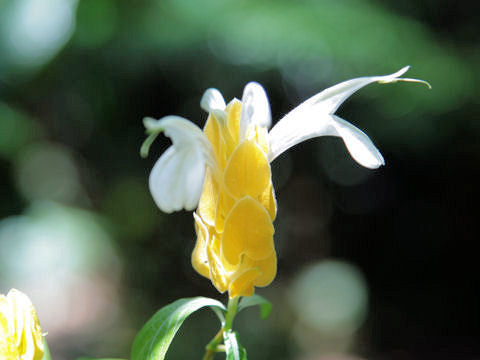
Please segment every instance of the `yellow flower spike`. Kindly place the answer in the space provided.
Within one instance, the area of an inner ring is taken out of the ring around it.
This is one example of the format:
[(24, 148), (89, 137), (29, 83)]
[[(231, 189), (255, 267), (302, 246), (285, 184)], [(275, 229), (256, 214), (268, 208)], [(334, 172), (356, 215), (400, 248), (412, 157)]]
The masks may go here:
[(229, 287), (229, 292), (230, 298), (234, 298), (238, 296), (252, 296), (254, 292), (255, 280), (260, 274), (259, 268), (252, 268), (245, 271), (232, 280)]
[(171, 138), (173, 144), (158, 160), (151, 172), (149, 183), (153, 198), (162, 211), (170, 212), (182, 209), (191, 210), (197, 207), (197, 211), (194, 215), (197, 240), (192, 256), (192, 266), (202, 275), (210, 279), (216, 288), (221, 292), (228, 290), (230, 298), (253, 295), (255, 286), (267, 286), (276, 276), (277, 261), (273, 240), (274, 229), (273, 224), (277, 211), (275, 192), (272, 184), (270, 163), (289, 148), (307, 139), (322, 136), (341, 137), (354, 160), (364, 167), (375, 169), (384, 164), (383, 156), (364, 132), (334, 114), (346, 99), (364, 86), (376, 82), (384, 84), (401, 81), (426, 83), (420, 80), (399, 77), (407, 71), (407, 66), (393, 74), (350, 79), (326, 89), (303, 102), (277, 122), (270, 132), (271, 116), (269, 102), (263, 87), (257, 83), (246, 84), (241, 100), (233, 99), (227, 106), (219, 90), (208, 88), (201, 100), (200, 105), (209, 115), (203, 130), (187, 120), (176, 116), (167, 116), (159, 120), (148, 118), (143, 120), (149, 136), (141, 147), (141, 154), (146, 155), (151, 144), (161, 131)]
[(227, 217), (223, 234), (221, 251), (227, 261), (235, 265), (239, 263), (241, 254), (244, 254), (254, 260), (258, 260), (265, 259), (274, 252), (273, 236), (274, 230), (271, 218), (266, 209), (256, 200), (246, 195), (236, 203)]
[(17, 350), (16, 348), (15, 329), (12, 316), (6, 315), (10, 313), (10, 307), (8, 301), (4, 295), (0, 295), (0, 358), (4, 359), (12, 360), (16, 359)]
[(259, 126), (255, 126), (255, 130), (253, 136), (254, 136), (254, 140), (267, 155), (269, 150), (268, 134), (268, 130), (264, 128)]
[(230, 211), (235, 204), (235, 199), (229, 195), (226, 191), (222, 191), (219, 193), (216, 211), (215, 226), (216, 231), (221, 234), (223, 232), (224, 228), (225, 221)]
[(209, 169), (207, 169), (204, 183), (202, 192), (197, 210), (198, 214), (203, 220), (207, 224), (211, 226), (215, 226), (216, 222), (215, 220), (216, 218), (218, 197), (219, 191), (217, 182), (214, 180), (212, 175)]
[(210, 271), (209, 275), (212, 282), (219, 292), (224, 293), (228, 288), (229, 280), (227, 271), (225, 268), (226, 262), (222, 261), (220, 253), (218, 250), (218, 246), (216, 246), (215, 242), (218, 238), (214, 238), (211, 245), (207, 247), (208, 260)]
[(270, 181), (270, 183), (267, 188), (266, 187), (264, 191), (258, 198), (258, 199), (267, 210), (270, 216), (272, 221), (274, 220), (276, 216), (277, 208), (276, 199), (274, 191), (273, 185)]
[(230, 133), (232, 139), (235, 139), (238, 143), (239, 135), (240, 124), (241, 110), (241, 102), (237, 99), (233, 99), (228, 105), (226, 109), (228, 115), (227, 118), (227, 128)]
[(252, 266), (259, 268), (260, 274), (255, 280), (255, 286), (262, 287), (268, 286), (272, 282), (276, 275), (277, 267), (277, 259), (276, 254), (274, 251), (268, 258), (261, 260), (256, 261)]
[(224, 176), (225, 185), (230, 194), (237, 199), (246, 195), (254, 197), (260, 196), (269, 184), (271, 179), (271, 174), (270, 165), (265, 153), (262, 150), (254, 141), (246, 140), (236, 148), (229, 160), (225, 169)]
[[(217, 156), (220, 154), (221, 144), (222, 139), (221, 134), (221, 125), (216, 117), (211, 114), (208, 118), (203, 130), (211, 145), (214, 152)], [(217, 161), (219, 160), (217, 157)]]
[(36, 312), (29, 298), (21, 292), (12, 288), (6, 296), (0, 294), (0, 359), (5, 360), (41, 360), (44, 352), (43, 337), (41, 329)]
[(206, 249), (207, 243), (206, 243), (209, 238), (209, 234), (207, 226), (203, 223), (201, 219), (198, 215), (194, 213), (195, 227), (197, 238), (195, 246), (192, 255), (191, 259), (193, 268), (200, 274), (208, 279), (210, 272), (208, 264), (208, 254)]

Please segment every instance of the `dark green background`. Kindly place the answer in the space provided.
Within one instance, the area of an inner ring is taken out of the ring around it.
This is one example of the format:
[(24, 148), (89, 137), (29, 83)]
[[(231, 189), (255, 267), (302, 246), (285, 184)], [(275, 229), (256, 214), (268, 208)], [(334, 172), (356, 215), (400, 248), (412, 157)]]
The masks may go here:
[[(80, 257), (78, 266), (55, 245), (45, 252), (58, 252), (55, 262), (47, 266), (50, 256), (35, 248), (29, 258), (0, 263), (0, 292), (6, 293), (11, 286), (29, 290), (42, 321), (42, 313), (54, 313), (58, 292), (66, 291), (78, 300), (68, 308), (68, 314), (77, 313), (80, 320), (68, 319), (69, 328), (47, 329), (53, 359), (69, 359), (79, 356), (128, 357), (130, 344), (135, 334), (156, 309), (180, 297), (201, 296), (220, 297), (211, 284), (192, 270), (189, 257), (195, 240), (191, 213), (162, 214), (153, 204), (147, 186), (149, 170), (170, 142), (161, 136), (145, 161), (138, 154), (144, 135), (141, 118), (178, 114), (202, 126), (207, 116), (198, 105), (204, 90), (216, 86), (228, 99), (241, 96), (244, 85), (253, 80), (260, 82), (269, 94), (274, 122), (303, 100), (329, 86), (351, 77), (389, 74), (407, 65), (413, 66), (407, 75), (430, 81), (433, 90), (417, 84), (372, 85), (356, 94), (337, 113), (366, 132), (385, 156), (386, 166), (374, 171), (361, 168), (349, 156), (340, 139), (318, 138), (294, 147), (272, 164), (279, 211), (275, 224), (279, 275), (270, 287), (257, 291), (275, 304), (272, 316), (262, 322), (254, 311), (240, 315), (238, 330), (251, 359), (299, 359), (317, 351), (296, 342), (296, 316), (289, 303), (295, 278), (305, 266), (327, 258), (340, 259), (355, 266), (364, 275), (369, 291), (368, 315), (359, 329), (335, 345), (336, 334), (316, 334), (329, 344), (326, 349), (370, 359), (476, 359), (480, 354), (479, 329), (478, 256), (473, 247), (478, 237), (478, 177), (480, 166), (478, 75), (479, 54), (477, 12), (465, 2), (435, 1), (215, 1), (95, 0), (67, 1), (73, 14), (72, 32), (50, 49), (28, 55), (18, 51), (18, 42), (30, 49), (15, 26), (18, 3), (38, 7), (26, 17), (28, 27), (39, 22), (38, 8), (54, 0), (0, 0), (0, 196), (0, 240), (13, 249), (23, 225), (8, 233), (4, 221), (47, 218), (46, 232), (62, 227), (67, 218), (76, 224), (75, 250), (65, 252)], [(216, 333), (215, 315), (206, 311), (188, 320), (167, 357), (171, 359), (199, 359), (205, 343)], [(76, 286), (42, 289), (42, 281), (29, 284), (30, 278), (53, 279), (64, 267), (87, 278), (88, 295)], [(35, 31), (40, 36), (60, 36), (49, 13)], [(99, 313), (86, 323), (83, 319), (90, 313), (91, 299), (103, 298)], [(5, 245), (2, 259), (18, 256)], [(98, 239), (106, 236), (105, 250)]]

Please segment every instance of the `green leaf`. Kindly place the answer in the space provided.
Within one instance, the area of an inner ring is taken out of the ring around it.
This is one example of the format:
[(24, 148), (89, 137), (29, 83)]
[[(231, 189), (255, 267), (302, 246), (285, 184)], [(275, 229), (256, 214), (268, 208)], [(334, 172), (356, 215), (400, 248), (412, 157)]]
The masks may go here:
[(211, 308), (215, 314), (216, 314), (219, 319), (221, 324), (223, 324), (225, 321), (225, 316), (223, 311), (216, 307), (211, 307)]
[(51, 356), (47, 342), (45, 336), (43, 336), (44, 352), (42, 359), (43, 360), (51, 360)]
[(261, 317), (262, 319), (266, 319), (269, 315), (272, 309), (272, 305), (268, 300), (261, 296), (256, 294), (253, 295), (249, 297), (243, 297), (240, 302), (238, 310), (238, 312), (248, 307), (259, 305), (260, 307)]
[(226, 356), (226, 360), (247, 360), (247, 355), (246, 351), (238, 342), (237, 337), (237, 333), (232, 331), (233, 330), (229, 330), (223, 333), (225, 348)]
[(216, 300), (203, 297), (196, 297), (192, 298), (180, 299), (160, 309), (143, 327), (136, 337), (133, 344), (131, 356), (132, 360), (163, 360), (168, 349), (176, 333), (186, 318), (194, 312), (204, 307), (215, 307), (225, 311), (226, 310), (223, 304)]

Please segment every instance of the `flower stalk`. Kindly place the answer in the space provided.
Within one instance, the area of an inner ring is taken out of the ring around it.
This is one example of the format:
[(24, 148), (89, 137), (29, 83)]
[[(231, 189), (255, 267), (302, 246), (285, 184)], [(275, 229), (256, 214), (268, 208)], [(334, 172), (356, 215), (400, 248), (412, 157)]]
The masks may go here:
[(227, 310), (225, 317), (225, 321), (222, 323), (222, 327), (212, 340), (206, 345), (205, 349), (205, 353), (202, 360), (212, 360), (216, 352), (221, 352), (225, 351), (225, 347), (222, 343), (224, 333), (232, 329), (233, 321), (237, 313), (240, 296), (239, 296), (229, 300)]
[(215, 354), (217, 352), (221, 351), (219, 348), (223, 339), (223, 327), (222, 327), (212, 340), (206, 345), (205, 349), (205, 353), (202, 359), (203, 360), (211, 360)]
[(227, 311), (225, 318), (225, 323), (223, 327), (223, 331), (225, 332), (231, 330), (232, 328), (234, 317), (235, 317), (237, 313), (238, 303), (240, 298), (239, 296), (232, 299), (229, 299)]

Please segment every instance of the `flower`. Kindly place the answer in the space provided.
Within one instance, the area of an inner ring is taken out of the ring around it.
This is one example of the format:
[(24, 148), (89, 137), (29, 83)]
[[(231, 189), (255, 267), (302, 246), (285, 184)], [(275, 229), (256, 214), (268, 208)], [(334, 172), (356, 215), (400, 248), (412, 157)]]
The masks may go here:
[(384, 76), (362, 77), (346, 81), (329, 88), (310, 98), (287, 114), (268, 132), (271, 121), (269, 101), (262, 86), (254, 82), (246, 84), (241, 101), (233, 99), (227, 106), (219, 90), (209, 88), (202, 97), (201, 106), (209, 115), (203, 131), (191, 122), (178, 116), (167, 116), (160, 119), (145, 118), (144, 123), (149, 135), (142, 146), (141, 153), (146, 157), (150, 146), (161, 131), (171, 138), (172, 144), (157, 161), (150, 174), (149, 185), (153, 198), (161, 210), (168, 213), (182, 209), (191, 210), (197, 209), (194, 216), (197, 239), (192, 255), (192, 265), (198, 273), (210, 279), (215, 287), (222, 293), (228, 290), (230, 298), (252, 295), (255, 287), (269, 286), (276, 274), (276, 256), (273, 239), (274, 229), (273, 224), (276, 214), (276, 200), (271, 178), (270, 162), (291, 147), (305, 140), (320, 136), (336, 136), (342, 138), (351, 155), (360, 165), (373, 169), (385, 164), (384, 159), (367, 135), (357, 128), (334, 114), (340, 105), (352, 94), (372, 82), (389, 83), (400, 81), (425, 82), (417, 79), (399, 78), (409, 69), (406, 67), (393, 74)]
[(29, 298), (21, 292), (15, 289), (11, 289), (7, 295), (0, 294), (0, 358), (4, 360), (38, 360), (42, 359), (44, 352), (43, 337), (36, 312)]

